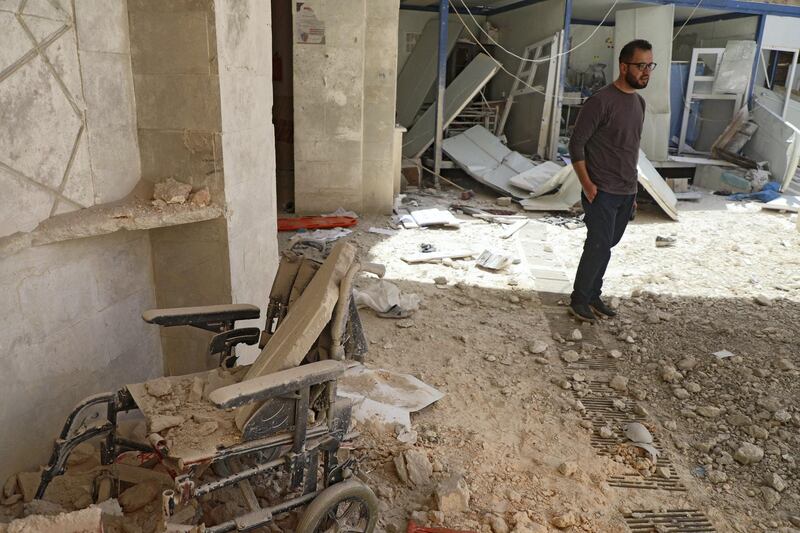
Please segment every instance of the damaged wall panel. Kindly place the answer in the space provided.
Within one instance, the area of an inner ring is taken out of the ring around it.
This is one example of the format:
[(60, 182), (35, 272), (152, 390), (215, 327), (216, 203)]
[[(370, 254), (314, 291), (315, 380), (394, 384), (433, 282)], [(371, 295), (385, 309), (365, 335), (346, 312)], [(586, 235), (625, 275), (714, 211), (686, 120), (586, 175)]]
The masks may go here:
[(772, 180), (782, 184), (782, 189), (787, 188), (796, 173), (800, 159), (800, 130), (790, 123), (786, 122), (766, 108), (757, 104), (750, 117), (760, 126), (742, 152), (755, 161), (768, 161), (772, 175)]
[[(444, 126), (446, 127), (490, 80), (499, 69), (495, 61), (485, 54), (479, 54), (451, 83), (447, 88), (445, 94)], [(404, 137), (403, 148), (403, 154), (409, 158), (417, 158), (433, 143), (435, 132), (435, 107), (432, 106), (418, 119), (414, 126)]]
[[(547, 0), (535, 4), (488, 17), (489, 22), (500, 29), (499, 45), (521, 56), (526, 47), (550, 36), (564, 28), (565, 0)], [(517, 98), (510, 112), (505, 132), (510, 148), (526, 153), (534, 153), (538, 150), (540, 126), (544, 109), (545, 95), (535, 93)], [(500, 99), (509, 94), (513, 83), (513, 78), (502, 72), (490, 83), (490, 99)], [(497, 57), (508, 71), (516, 73), (521, 61), (506, 53), (498, 53)], [(533, 85), (545, 85), (547, 70), (547, 63), (542, 63)]]
[[(430, 93), (436, 78), (438, 38), (438, 19), (431, 19), (425, 26), (416, 44), (408, 57), (397, 79), (397, 107), (396, 111), (397, 123), (407, 128), (412, 125), (426, 97)], [(463, 25), (457, 21), (449, 21), (448, 30), (447, 54), (449, 55), (463, 30)]]

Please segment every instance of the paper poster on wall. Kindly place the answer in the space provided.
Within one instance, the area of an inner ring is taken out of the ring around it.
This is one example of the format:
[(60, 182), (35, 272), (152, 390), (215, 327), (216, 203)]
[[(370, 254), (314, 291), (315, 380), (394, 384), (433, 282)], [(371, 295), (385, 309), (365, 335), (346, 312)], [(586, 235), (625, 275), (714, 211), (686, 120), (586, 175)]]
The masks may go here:
[(310, 2), (304, 1), (295, 1), (296, 8), (295, 23), (295, 39), (296, 43), (305, 44), (325, 44), (325, 27), (324, 22), (318, 19)]

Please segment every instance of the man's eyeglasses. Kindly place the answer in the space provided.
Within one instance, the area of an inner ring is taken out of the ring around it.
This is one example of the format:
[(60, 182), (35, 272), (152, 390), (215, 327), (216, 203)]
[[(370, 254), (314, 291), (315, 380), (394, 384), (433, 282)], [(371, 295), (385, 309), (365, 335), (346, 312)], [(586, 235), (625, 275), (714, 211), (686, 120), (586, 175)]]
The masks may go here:
[(624, 64), (636, 66), (640, 72), (645, 70), (652, 71), (656, 69), (657, 63), (630, 63), (627, 62)]

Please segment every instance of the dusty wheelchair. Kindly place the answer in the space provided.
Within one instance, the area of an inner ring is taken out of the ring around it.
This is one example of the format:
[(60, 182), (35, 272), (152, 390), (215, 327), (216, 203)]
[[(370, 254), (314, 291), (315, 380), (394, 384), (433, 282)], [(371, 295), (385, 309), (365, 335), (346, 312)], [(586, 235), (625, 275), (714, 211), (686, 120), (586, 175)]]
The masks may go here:
[[(100, 439), (101, 464), (111, 467), (122, 453), (136, 451), (156, 455), (174, 479), (174, 486), (162, 492), (163, 531), (216, 533), (252, 530), (272, 522), (278, 515), (306, 506), (294, 530), (303, 533), (319, 531), (372, 532), (377, 521), (377, 498), (353, 473), (358, 465), (344, 455), (343, 444), (355, 436), (350, 427), (351, 403), (336, 394), (338, 377), (347, 369), (345, 359), (363, 356), (364, 339), (352, 339), (354, 331), (363, 337), (351, 297), (352, 278), (359, 267), (351, 244), (334, 246), (327, 259), (303, 280), (296, 279), (306, 258), (283, 258), (270, 296), (267, 329), (235, 328), (235, 322), (259, 317), (259, 308), (247, 305), (147, 311), (144, 320), (164, 326), (187, 325), (217, 332), (208, 350), (219, 355), (220, 366), (214, 370), (188, 375), (167, 377), (127, 386), (115, 392), (92, 396), (79, 403), (67, 418), (42, 477), (36, 497), (42, 499), (52, 478), (63, 473), (71, 452), (81, 443)], [(218, 523), (205, 526), (198, 512), (198, 499), (224, 488), (238, 486), (250, 511)], [(263, 506), (255, 496), (251, 482), (279, 469), (285, 472), (288, 485), (285, 499)], [(147, 439), (143, 442), (123, 437), (118, 430), (118, 414), (139, 411), (147, 423)], [(233, 366), (232, 347), (239, 343), (255, 344), (260, 340), (265, 347), (252, 366)], [(113, 496), (114, 480), (105, 475), (95, 481), (95, 501)], [(320, 304), (319, 295), (324, 292), (328, 298)], [(300, 281), (303, 290), (291, 291)], [(296, 336), (302, 329), (304, 340)]]

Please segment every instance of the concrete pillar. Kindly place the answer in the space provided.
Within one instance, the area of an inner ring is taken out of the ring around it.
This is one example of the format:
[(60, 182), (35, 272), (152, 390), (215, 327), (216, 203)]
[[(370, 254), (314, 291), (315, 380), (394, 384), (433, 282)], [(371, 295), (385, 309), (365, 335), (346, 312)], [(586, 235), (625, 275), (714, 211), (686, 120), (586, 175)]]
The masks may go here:
[(295, 29), (293, 63), (294, 88), (295, 202), (297, 213), (313, 213), (332, 211), (339, 207), (360, 211), (363, 207), (364, 76), (366, 19), (366, 0), (312, 0), (302, 2), (302, 11), (293, 13)]
[[(227, 237), (232, 303), (255, 303), (264, 310), (278, 262), (275, 143), (272, 119), (272, 89), (271, 14), (269, 0), (215, 0), (220, 99), (222, 118), (222, 145), (227, 217)], [(259, 350), (251, 346), (246, 360), (254, 359)], [(240, 325), (264, 327), (264, 315), (261, 320)], [(243, 347), (236, 352), (242, 357), (247, 349)]]
[[(169, 176), (211, 190), (212, 201), (225, 206), (227, 218), (152, 230), (153, 264), (158, 307), (170, 307), (248, 302), (264, 307), (277, 263), (274, 144), (271, 111), (272, 102), (270, 13), (268, 0), (205, 0), (193, 2), (163, 2), (159, 0), (133, 0), (129, 3), (132, 53), (142, 164), (142, 179), (154, 183)], [(204, 357), (210, 334), (194, 328), (161, 329), (166, 373), (175, 375), (201, 370), (215, 364)]]
[(394, 157), (396, 150), (395, 122), (397, 65), (397, 28), (399, 24), (399, 0), (369, 0), (366, 21), (364, 127), (363, 204), (365, 212), (391, 214), (393, 202), (395, 178), (400, 176)]

